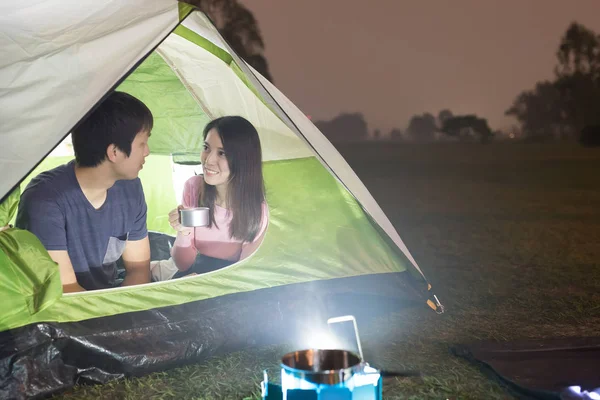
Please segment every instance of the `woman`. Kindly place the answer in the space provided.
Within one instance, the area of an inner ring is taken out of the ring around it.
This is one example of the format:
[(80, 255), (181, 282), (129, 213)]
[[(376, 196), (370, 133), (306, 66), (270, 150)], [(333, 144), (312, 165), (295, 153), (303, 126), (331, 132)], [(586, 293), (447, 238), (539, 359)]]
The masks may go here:
[[(228, 116), (213, 120), (204, 128), (204, 146), (201, 156), (204, 175), (193, 176), (184, 184), (183, 204), (169, 213), (170, 224), (178, 232), (171, 254), (179, 271), (201, 273), (215, 268), (199, 265), (190, 270), (199, 252), (206, 259), (217, 259), (217, 264), (224, 266), (245, 258), (257, 249), (266, 231), (268, 216), (268, 210), (265, 201), (260, 140), (254, 126), (244, 118), (237, 116)], [(209, 207), (209, 226), (192, 228), (184, 227), (180, 223), (179, 208)]]

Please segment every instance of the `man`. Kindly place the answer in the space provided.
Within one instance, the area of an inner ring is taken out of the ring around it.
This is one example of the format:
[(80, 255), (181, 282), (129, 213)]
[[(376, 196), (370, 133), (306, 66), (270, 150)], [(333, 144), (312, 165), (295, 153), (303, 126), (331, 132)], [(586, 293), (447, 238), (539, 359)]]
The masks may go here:
[(54, 261), (58, 263), (64, 293), (113, 287), (118, 285), (116, 262), (121, 256), (127, 273), (122, 285), (134, 285), (150, 282), (150, 250), (146, 225), (147, 208), (141, 183), (138, 176), (149, 153), (148, 141), (153, 124), (151, 111), (140, 101), (127, 93), (114, 92), (97, 107), (72, 133), (75, 160), (39, 175), (33, 179), (22, 194), (16, 222), (17, 227), (31, 231), (38, 237)]

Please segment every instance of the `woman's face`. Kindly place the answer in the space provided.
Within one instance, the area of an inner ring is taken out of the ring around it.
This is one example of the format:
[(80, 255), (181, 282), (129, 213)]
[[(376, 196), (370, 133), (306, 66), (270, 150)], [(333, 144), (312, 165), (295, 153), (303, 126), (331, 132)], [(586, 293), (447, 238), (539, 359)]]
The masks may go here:
[(230, 177), (230, 173), (229, 166), (223, 146), (219, 135), (215, 129), (211, 129), (208, 133), (204, 144), (204, 148), (201, 155), (201, 160), (203, 167), (204, 175), (204, 179), (207, 184), (217, 186), (227, 185)]

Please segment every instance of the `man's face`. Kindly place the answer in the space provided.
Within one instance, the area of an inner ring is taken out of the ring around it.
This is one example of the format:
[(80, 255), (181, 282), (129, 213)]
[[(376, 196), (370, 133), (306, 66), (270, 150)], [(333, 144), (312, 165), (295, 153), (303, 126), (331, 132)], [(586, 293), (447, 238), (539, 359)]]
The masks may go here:
[(140, 171), (143, 167), (146, 158), (150, 152), (148, 144), (149, 136), (149, 132), (145, 131), (142, 131), (137, 134), (132, 143), (131, 150), (129, 157), (123, 152), (116, 150), (120, 153), (115, 164), (115, 169), (119, 178), (117, 179), (134, 179), (138, 177)]

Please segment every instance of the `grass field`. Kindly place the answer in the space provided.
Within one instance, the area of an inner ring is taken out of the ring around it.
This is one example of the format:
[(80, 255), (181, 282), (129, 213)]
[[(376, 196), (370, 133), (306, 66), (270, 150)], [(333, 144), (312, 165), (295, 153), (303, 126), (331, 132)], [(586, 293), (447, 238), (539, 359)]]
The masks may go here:
[[(426, 307), (405, 309), (360, 328), (366, 359), (374, 365), (389, 369), (416, 368), (425, 374), (424, 378), (387, 379), (384, 383), (384, 398), (389, 399), (511, 399), (507, 391), (462, 360), (451, 355), (448, 350), (451, 344), (481, 339), (508, 340), (512, 339), (590, 335), (600, 336), (600, 188), (600, 149), (584, 149), (575, 145), (494, 144), (485, 146), (452, 144), (428, 146), (386, 145), (372, 143), (340, 146), (340, 150), (380, 204), (419, 263), (447, 310), (444, 315), (437, 315)], [(262, 368), (276, 366), (280, 357), (288, 348), (279, 346), (238, 352), (203, 363), (135, 379), (124, 380), (101, 386), (79, 386), (56, 398), (67, 399), (255, 399), (260, 397), (259, 385)]]

